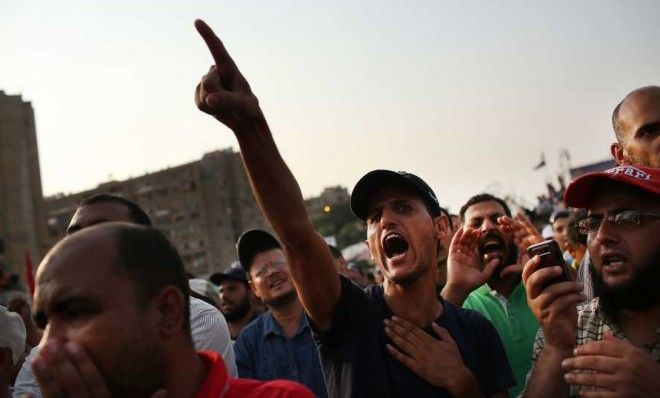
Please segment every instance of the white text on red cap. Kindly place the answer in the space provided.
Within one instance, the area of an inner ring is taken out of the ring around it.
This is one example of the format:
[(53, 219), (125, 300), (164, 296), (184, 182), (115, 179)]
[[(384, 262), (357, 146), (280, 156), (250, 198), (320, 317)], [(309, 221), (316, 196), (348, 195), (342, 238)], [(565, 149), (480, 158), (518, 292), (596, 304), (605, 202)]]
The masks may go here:
[(651, 180), (651, 175), (640, 170), (634, 167), (628, 166), (620, 166), (605, 171), (605, 173), (614, 174), (624, 174), (631, 177), (638, 179)]

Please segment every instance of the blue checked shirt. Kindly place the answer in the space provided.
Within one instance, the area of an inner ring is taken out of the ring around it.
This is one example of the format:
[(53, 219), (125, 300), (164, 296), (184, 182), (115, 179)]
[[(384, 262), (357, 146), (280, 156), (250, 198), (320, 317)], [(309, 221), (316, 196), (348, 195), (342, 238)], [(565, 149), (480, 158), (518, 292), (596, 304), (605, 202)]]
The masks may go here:
[(295, 335), (290, 339), (286, 336), (270, 312), (266, 312), (245, 327), (238, 337), (234, 346), (239, 377), (261, 380), (284, 379), (291, 380), (302, 384), (312, 390), (317, 397), (327, 397), (326, 389), (317, 349), (306, 317), (302, 316), (301, 322)]

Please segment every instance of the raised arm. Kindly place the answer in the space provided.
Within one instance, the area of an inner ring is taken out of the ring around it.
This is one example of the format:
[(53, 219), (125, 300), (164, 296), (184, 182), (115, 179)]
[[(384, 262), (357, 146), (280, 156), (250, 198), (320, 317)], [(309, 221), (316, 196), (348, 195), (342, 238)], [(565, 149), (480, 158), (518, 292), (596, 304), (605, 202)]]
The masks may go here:
[[(446, 300), (459, 307), (462, 306), (468, 295), (475, 289), (487, 282), (494, 272), (499, 264), (500, 260), (487, 258), (481, 259), (478, 248), (479, 231), (475, 229), (467, 227), (462, 227), (456, 233), (452, 239), (449, 250), (449, 254), (447, 266), (447, 283), (441, 293), (442, 297)], [(482, 261), (487, 263), (482, 267)]]
[(315, 230), (307, 215), (300, 189), (294, 177), (280, 155), (258, 102), (247, 81), (242, 75), (220, 40), (206, 23), (197, 19), (195, 26), (209, 48), (215, 63), (197, 86), (195, 94), (195, 102), (200, 110), (213, 116), (232, 130), (238, 140), (244, 164), (249, 176), (253, 192), (259, 205), (281, 240), (300, 300), (317, 328), (325, 330), (331, 326), (332, 312), (340, 293), (340, 282), (334, 267), (330, 251), (323, 239)]

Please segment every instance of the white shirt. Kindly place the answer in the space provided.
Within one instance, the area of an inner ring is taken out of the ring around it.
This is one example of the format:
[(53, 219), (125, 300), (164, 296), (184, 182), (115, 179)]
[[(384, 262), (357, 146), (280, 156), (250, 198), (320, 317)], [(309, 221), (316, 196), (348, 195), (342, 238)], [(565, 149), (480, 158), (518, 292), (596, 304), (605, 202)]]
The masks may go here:
[(490, 293), (492, 296), (496, 298), (503, 308), (506, 315), (508, 316), (508, 310), (507, 306), (508, 302), (508, 298), (500, 294), (495, 290), (491, 290)]
[(190, 324), (192, 337), (196, 351), (214, 351), (220, 354), (223, 358), (229, 372), (233, 377), (238, 377), (238, 374), (234, 352), (227, 323), (223, 315), (218, 309), (203, 301), (193, 297), (190, 297)]
[[(197, 351), (215, 351), (222, 356), (226, 364), (228, 371), (232, 376), (237, 377), (238, 375), (235, 357), (226, 320), (220, 311), (204, 301), (190, 297), (190, 324), (193, 343)], [(16, 379), (12, 398), (21, 398), (25, 394), (29, 394), (36, 398), (42, 397), (36, 378), (32, 370), (32, 362), (38, 354), (38, 347), (34, 347), (25, 360)]]

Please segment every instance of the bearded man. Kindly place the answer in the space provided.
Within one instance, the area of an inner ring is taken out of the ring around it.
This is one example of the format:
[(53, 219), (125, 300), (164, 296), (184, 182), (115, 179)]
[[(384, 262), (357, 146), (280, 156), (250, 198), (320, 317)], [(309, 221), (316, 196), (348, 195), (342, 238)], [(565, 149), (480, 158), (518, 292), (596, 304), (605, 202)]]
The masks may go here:
[(595, 298), (576, 309), (576, 304), (584, 300), (581, 286), (573, 282), (547, 283), (562, 272), (559, 266), (539, 268), (539, 257), (533, 257), (525, 266), (523, 277), (527, 287), (528, 301), (541, 326), (534, 348), (534, 365), (528, 379), (524, 397), (564, 397), (569, 396), (648, 397), (657, 396), (660, 391), (660, 291), (657, 286), (660, 269), (660, 169), (637, 166), (620, 166), (605, 171), (583, 175), (569, 185), (565, 194), (565, 201), (568, 206), (588, 209), (587, 217), (579, 222), (580, 231), (587, 235), (587, 247), (591, 256)]

